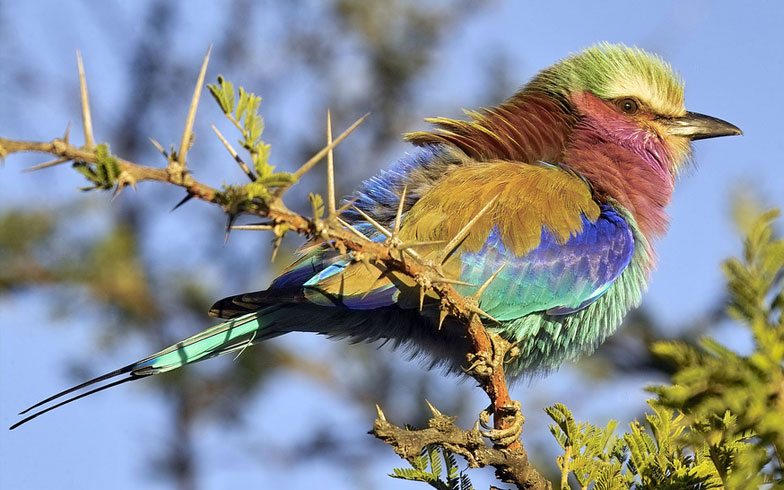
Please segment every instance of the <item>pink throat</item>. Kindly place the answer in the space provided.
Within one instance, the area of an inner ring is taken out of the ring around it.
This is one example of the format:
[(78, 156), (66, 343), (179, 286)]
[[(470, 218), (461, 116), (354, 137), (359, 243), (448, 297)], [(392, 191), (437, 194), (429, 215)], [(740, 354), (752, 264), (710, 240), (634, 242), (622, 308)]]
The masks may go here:
[(668, 223), (668, 216), (665, 209), (671, 198), (674, 187), (674, 177), (670, 171), (672, 158), (671, 153), (666, 145), (651, 128), (643, 127), (635, 120), (611, 107), (605, 102), (589, 93), (580, 93), (572, 96), (572, 101), (584, 116), (574, 129), (564, 157), (566, 164), (587, 178), (598, 193), (613, 198), (632, 213), (642, 233), (650, 240), (666, 233)]

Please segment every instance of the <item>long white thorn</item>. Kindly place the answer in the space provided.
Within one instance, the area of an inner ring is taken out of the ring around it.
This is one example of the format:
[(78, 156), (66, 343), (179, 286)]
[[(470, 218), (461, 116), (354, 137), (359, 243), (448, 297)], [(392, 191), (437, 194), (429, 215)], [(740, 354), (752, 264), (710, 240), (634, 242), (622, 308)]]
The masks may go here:
[(376, 405), (377, 415), (378, 419), (382, 421), (382, 422), (386, 422), (387, 420), (384, 413), (381, 408), (377, 403)]
[(191, 143), (192, 131), (195, 120), (195, 116), (206, 74), (207, 67), (212, 47), (210, 44), (205, 55), (197, 80), (183, 132), (177, 157), (177, 162), (183, 170), (186, 167), (187, 153)]
[(444, 415), (432, 404), (426, 399), (425, 400), (425, 401), (432, 414), (436, 417), (440, 416)]
[(150, 141), (157, 150), (168, 160), (169, 156), (167, 152), (163, 147), (158, 141), (151, 137), (149, 139)]
[(338, 208), (336, 212), (336, 216), (339, 216), (344, 212), (356, 202), (358, 198), (354, 198), (344, 204), (339, 208)]
[(418, 260), (422, 260), (422, 256), (414, 250), (410, 248), (404, 248), (398, 247), (404, 252), (402, 253), (407, 254), (414, 258)]
[(330, 143), (312, 157), (299, 168), (294, 174), (295, 178), (298, 179), (323, 158), (331, 149), (335, 147), (344, 139), (371, 114), (367, 113), (356, 121), (348, 128)]
[(364, 219), (370, 223), (378, 230), (387, 237), (391, 237), (392, 233), (380, 224), (366, 213), (356, 206), (352, 205), (352, 208), (361, 215)]
[(231, 230), (256, 230), (266, 231), (274, 229), (272, 225), (264, 224), (249, 224), (247, 225), (236, 225), (228, 227)]
[(59, 158), (54, 160), (53, 160), (33, 166), (23, 170), (23, 172), (30, 172), (50, 167), (66, 162), (71, 160), (67, 158)]
[(334, 157), (333, 153), (334, 147), (329, 147), (332, 145), (332, 132), (331, 113), (329, 109), (327, 111), (327, 124), (326, 128), (327, 136), (327, 145), (329, 148), (327, 155), (327, 162), (328, 212), (328, 217), (336, 216), (336, 202), (334, 164)]
[(401, 194), (399, 203), (397, 211), (394, 222), (393, 232), (393, 236), (397, 237), (399, 234), (402, 218), (405, 201), (407, 190), (407, 184), (405, 184)]
[(505, 261), (478, 289), (473, 296), (474, 299), (479, 300), (482, 295), (489, 286), (495, 279), (504, 268), (508, 264)]
[(271, 256), (271, 263), (274, 263), (282, 241), (282, 235), (278, 235), (273, 241), (273, 250)]
[(366, 240), (368, 239), (365, 235), (360, 232), (353, 226), (341, 218), (338, 217), (337, 220), (340, 224), (348, 229), (356, 235)]
[(221, 133), (215, 125), (211, 123), (211, 127), (224, 146), (250, 180), (255, 182), (256, 177), (252, 170), (248, 167), (231, 145)]
[(448, 311), (442, 307), (439, 311), (438, 331), (439, 329), (440, 331), (442, 327), (445, 320), (448, 315)]
[(418, 247), (439, 245), (447, 243), (447, 240), (429, 240), (427, 241), (417, 241), (401, 242), (398, 248), (402, 250)]
[(474, 313), (487, 318), (495, 323), (500, 324), (501, 324), (501, 322), (493, 317), (489, 314), (477, 306), (469, 309)]
[(79, 78), (81, 106), (85, 141), (85, 145), (89, 150), (95, 146), (94, 140), (90, 107), (85, 72), (80, 51), (78, 49), (76, 52)]
[(465, 286), (474, 288), (478, 288), (478, 285), (467, 282), (449, 278), (443, 277), (432, 279), (432, 283), (442, 283), (456, 285)]

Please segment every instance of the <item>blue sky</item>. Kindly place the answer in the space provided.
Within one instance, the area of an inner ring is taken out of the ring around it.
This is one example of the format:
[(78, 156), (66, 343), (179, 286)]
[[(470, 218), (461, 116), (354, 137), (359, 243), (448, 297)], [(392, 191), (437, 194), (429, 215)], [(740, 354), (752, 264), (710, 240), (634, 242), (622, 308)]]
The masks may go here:
[[(696, 169), (680, 181), (671, 208), (671, 232), (657, 246), (659, 265), (643, 304), (665, 327), (699, 316), (720, 297), (724, 285), (718, 264), (741, 247), (730, 219), (732, 194), (743, 187), (753, 190), (768, 204), (784, 208), (784, 173), (781, 82), (784, 78), (784, 3), (769, 1), (741, 7), (735, 2), (602, 2), (534, 2), (494, 1), (459, 27), (438, 51), (438, 61), (417, 86), (427, 103), (409, 116), (414, 130), (426, 116), (457, 115), (460, 109), (478, 106), (494, 55), (502, 55), (510, 63), (508, 76), (522, 84), (539, 69), (596, 41), (625, 42), (656, 52), (672, 63), (685, 79), (687, 108), (731, 121), (744, 130), (745, 136), (696, 142)], [(109, 120), (113, 101), (122, 94), (127, 81), (114, 76), (130, 54), (135, 25), (149, 1), (96, 5), (88, 2), (0, 2), (4, 29), (14, 41), (0, 48), (0, 63), (24, 63), (31, 68), (37, 96), (21, 90), (20, 81), (0, 75), (0, 136), (42, 140), (61, 134), (67, 122), (78, 122), (74, 50), (82, 49), (95, 107), (105, 110), (96, 122)], [(148, 468), (146, 455), (167, 442), (157, 439), (161, 402), (138, 384), (95, 397), (11, 433), (0, 429), (0, 488), (166, 488)], [(110, 356), (89, 345), (93, 334), (74, 322), (53, 324), (42, 294), (0, 297), (0, 424), (11, 425), (19, 409), (38, 396), (57, 391), (70, 382), (61, 364), (82, 352), (95, 357), (96, 371), (108, 370), (146, 353), (132, 343)], [(546, 432), (541, 408), (560, 400), (574, 408), (578, 417), (601, 422), (612, 416), (624, 423), (642, 408), (647, 380), (591, 385), (568, 367), (541, 382), (516, 386), (514, 395), (523, 400), (528, 432)], [(316, 462), (294, 478), (284, 472), (285, 460), (259, 466), (253, 448), (237, 445), (237, 434), (210, 426), (199, 449), (203, 488), (217, 489), (255, 482), (304, 488), (315, 483), (331, 489), (358, 485), (355, 479)], [(364, 437), (367, 414), (345, 406), (324, 388), (292, 375), (277, 382), (250, 406), (261, 422), (252, 430), (273, 447), (279, 440), (279, 414), (289, 398), (301, 400), (304, 407), (318, 399), (329, 421), (356, 432), (346, 437), (348, 442)], [(45, 173), (23, 174), (19, 170), (34, 160), (11, 157), (0, 170), (0, 208), (15, 205), (30, 199), (57, 202), (73, 195), (80, 179), (64, 168)], [(221, 15), (213, 2), (191, 1), (183, 14), (174, 49), (196, 69), (207, 46), (212, 40), (210, 16)], [(270, 60), (272, 76), (291, 77), (293, 93), (312, 81), (296, 80), (276, 51), (275, 28), (258, 19), (258, 40), (252, 60)], [(377, 488), (410, 488), (412, 484), (383, 477), (398, 461), (392, 456), (367, 470), (368, 485)], [(317, 352), (324, 348), (325, 339), (302, 335), (282, 340)], [(312, 120), (322, 120), (325, 107), (309, 107), (301, 99), (292, 114), (307, 113)], [(295, 116), (279, 111), (282, 128), (296, 126)], [(160, 141), (175, 141), (180, 128), (165, 128)], [(356, 178), (366, 178), (386, 163), (382, 159)], [(201, 129), (217, 115), (200, 111)], [(34, 187), (42, 181), (50, 185), (45, 193)], [(470, 402), (479, 410), (484, 400), (479, 396)], [(376, 90), (357, 81), (357, 90)], [(275, 121), (274, 102), (266, 118)], [(242, 79), (242, 74), (224, 73), (230, 78)], [(207, 72), (210, 80), (219, 72)]]

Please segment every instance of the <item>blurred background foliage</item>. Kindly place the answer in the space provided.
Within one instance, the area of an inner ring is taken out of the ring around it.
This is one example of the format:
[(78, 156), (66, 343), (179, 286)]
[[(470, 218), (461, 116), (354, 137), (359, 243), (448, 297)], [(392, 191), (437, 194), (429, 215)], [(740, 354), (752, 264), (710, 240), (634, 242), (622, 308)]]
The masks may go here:
[[(236, 0), (215, 16), (202, 15), (186, 1), (148, 0), (132, 7), (103, 3), (78, 3), (75, 13), (93, 41), (118, 54), (102, 66), (83, 48), (98, 140), (110, 142), (113, 154), (144, 164), (165, 164), (147, 138), (151, 136), (165, 144), (178, 141), (200, 57), (209, 42), (214, 44), (209, 80), (219, 73), (264, 97), (265, 140), (273, 143), (269, 163), (290, 171), (324, 145), (324, 113), (329, 106), (337, 132), (368, 110), (373, 116), (337, 150), (338, 192), (344, 194), (405, 150), (399, 134), (424, 126), (419, 115), (455, 115), (459, 106), (491, 105), (510, 95), (523, 80), (510, 78), (511, 47), (494, 49), (464, 62), (472, 81), (465, 100), (445, 101), (432, 86), (432, 69), (472, 18), (496, 2), (395, 0), (383, 2), (352, 0), (264, 2)], [(152, 352), (212, 323), (204, 314), (213, 300), (243, 290), (262, 289), (292, 257), (298, 241), (288, 236), (274, 264), (269, 264), (269, 236), (236, 231), (223, 243), (225, 219), (217, 209), (193, 202), (169, 214), (168, 210), (183, 197), (175, 190), (151, 184), (110, 199), (109, 194), (76, 192), (85, 181), (70, 169), (57, 168), (34, 174), (35, 185), (6, 186), (0, 204), (0, 299), (3, 303), (2, 335), (24, 335), (26, 317), (48, 322), (46, 340), (65, 362), (57, 373), (45, 373), (52, 387), (24, 386), (24, 399), (3, 397), (3, 419), (42, 395)], [(422, 426), (427, 416), (422, 400), (427, 398), (468, 427), (486, 400), (469, 384), (426, 371), (377, 346), (321, 342), (299, 334), (257, 346), (235, 359), (221, 359), (144, 381), (146, 387), (130, 391), (121, 408), (107, 414), (87, 399), (75, 410), (89, 418), (114, 418), (108, 426), (130, 424), (128, 418), (148, 419), (139, 405), (153, 399), (156, 423), (125, 439), (119, 454), (135, 460), (129, 467), (138, 481), (155, 488), (224, 488), (232, 471), (248, 485), (273, 481), (353, 488), (406, 488), (407, 482), (387, 482), (382, 475), (399, 463), (389, 449), (363, 433), (370, 428), (376, 402), (398, 421)], [(639, 390), (640, 380), (664, 381), (676, 368), (651, 354), (651, 345), (663, 338), (691, 343), (704, 333), (728, 324), (722, 297), (684, 325), (666, 325), (644, 306), (629, 316), (624, 327), (595, 354), (565, 369), (580, 388), (565, 389), (588, 405), (596, 387), (612, 384), (623, 399), (624, 390)], [(9, 3), (0, 0), (0, 85), (13, 88), (14, 97), (4, 97), (3, 114), (25, 131), (2, 136), (44, 140), (54, 137), (41, 116), (57, 109), (76, 122), (78, 111), (76, 68), (65, 80), (48, 68), (46, 56), (34, 63), (14, 53), (52, 49), (9, 27), (15, 22)], [(213, 183), (242, 181), (244, 176), (209, 130), (210, 121), (229, 134), (216, 105), (205, 96), (197, 116), (196, 142), (188, 161), (198, 179)], [(529, 417), (523, 440), (539, 469), (556, 481), (561, 475), (554, 462), (557, 448), (547, 431), (535, 425), (544, 414)], [(524, 413), (540, 410), (559, 390), (549, 382), (518, 383), (512, 397), (523, 399)], [(308, 214), (307, 191), (323, 192), (323, 175), (314, 170), (286, 196), (289, 207)], [(19, 169), (42, 160), (13, 158), (1, 170), (0, 180), (15, 179)], [(63, 329), (79, 329), (80, 347), (62, 345)], [(54, 424), (68, 424), (70, 412), (50, 414)], [(41, 347), (31, 345), (12, 354), (22, 360)], [(100, 453), (102, 444), (85, 437), (82, 447)], [(79, 471), (71, 482), (82, 488), (89, 471)], [(108, 77), (122, 78), (123, 85), (101, 88)], [(613, 401), (604, 401), (599, 415), (613, 414)], [(58, 445), (54, 435), (29, 443)], [(17, 450), (5, 439), (2, 452)], [(647, 408), (638, 403), (628, 417)], [(313, 470), (311, 478), (290, 475)], [(263, 409), (268, 403), (278, 408), (275, 414)], [(482, 478), (472, 476), (475, 486), (482, 488)], [(226, 462), (239, 452), (236, 466)]]

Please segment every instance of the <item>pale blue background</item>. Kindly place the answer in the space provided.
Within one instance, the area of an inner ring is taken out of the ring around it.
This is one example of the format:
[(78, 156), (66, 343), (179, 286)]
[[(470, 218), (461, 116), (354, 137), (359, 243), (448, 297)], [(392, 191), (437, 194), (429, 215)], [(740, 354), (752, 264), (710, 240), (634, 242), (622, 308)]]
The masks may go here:
[[(419, 88), (426, 102), (410, 118), (412, 128), (421, 127), (422, 117), (457, 114), (460, 107), (474, 108), (481, 84), (488, 83), (488, 63), (497, 54), (511, 62), (511, 77), (522, 83), (537, 71), (568, 54), (601, 40), (634, 44), (662, 55), (678, 69), (686, 81), (687, 108), (726, 119), (744, 129), (745, 136), (697, 142), (698, 170), (680, 181), (671, 209), (672, 223), (669, 235), (657, 245), (660, 264), (644, 304), (663, 325), (681, 325), (703, 313), (724, 291), (719, 262), (741, 248), (729, 217), (732, 193), (744, 185), (760, 195), (768, 204), (784, 207), (782, 115), (782, 83), (784, 79), (784, 10), (781, 2), (757, 2), (755, 7), (739, 6), (737, 2), (693, 1), (627, 2), (492, 2), (453, 33), (452, 39), (439, 48), (438, 60)], [(14, 423), (16, 411), (42, 395), (55, 392), (73, 381), (61, 368), (63, 361), (82, 353), (96, 357), (97, 371), (107, 370), (148, 353), (132, 343), (110, 357), (98, 355), (90, 333), (75, 322), (50, 326), (51, 317), (40, 294), (0, 297), (0, 486), (4, 489), (87, 488), (104, 489), (167, 488), (148, 466), (148, 455), (168, 442), (157, 437), (161, 401), (147, 395), (144, 384), (127, 385), (66, 408), (10, 433), (1, 428)], [(126, 60), (135, 25), (147, 2), (32, 2), (0, 2), (6, 23), (0, 26), (16, 42), (0, 46), (0, 67), (11, 59), (34, 67), (37, 96), (18, 101), (19, 81), (0, 75), (0, 135), (25, 139), (46, 139), (62, 132), (67, 122), (79, 122), (74, 50), (82, 49), (95, 106), (105, 111), (96, 117), (96, 127), (111, 117), (112, 100), (124, 93), (126, 81), (113, 75)], [(198, 447), (201, 487), (208, 489), (245, 487), (274, 488), (285, 485), (295, 488), (413, 488), (417, 485), (388, 479), (383, 475), (400, 462), (392, 455), (368, 468), (362, 478), (316, 461), (293, 476), (284, 471), (291, 456), (270, 451), (285, 439), (281, 424), (307, 414), (307, 407), (317, 404), (334, 424), (343, 427), (347, 444), (367, 436), (368, 414), (344, 405), (324, 387), (292, 374), (278, 379), (247, 407), (256, 422), (247, 429), (257, 436), (250, 447), (235, 430), (210, 426)], [(526, 438), (547, 437), (541, 408), (560, 400), (573, 408), (577, 416), (602, 423), (612, 416), (625, 423), (643, 408), (647, 379), (622, 384), (591, 382), (567, 367), (547, 379), (516, 387), (513, 396), (522, 400), (527, 417)], [(254, 19), (259, 33), (252, 62), (269, 64), (273, 76), (292, 79), (292, 100), (270, 102), (264, 116), (292, 133), (279, 128), (269, 143), (285, 147), (285, 138), (307, 127), (299, 120), (322, 121), (325, 107), (308, 107), (303, 85), (315, 82), (296, 79), (276, 50), (275, 27), (264, 18)], [(36, 199), (57, 201), (69, 198), (82, 180), (65, 168), (34, 174), (19, 173), (30, 160), (11, 157), (0, 170), (0, 207), (25, 202), (36, 192)], [(220, 14), (217, 2), (188, 1), (175, 42), (181, 56), (192, 61), (194, 75), (211, 36), (209, 19)], [(302, 335), (280, 341), (301, 343), (305, 351), (321, 352), (329, 340)], [(179, 128), (157, 128), (155, 136), (163, 142), (178, 140)], [(219, 116), (201, 109), (198, 129), (207, 140), (207, 123)], [(732, 330), (720, 333), (731, 345), (744, 342)], [(386, 163), (380, 159), (355, 179), (367, 177)], [(175, 246), (185, 239), (175, 234), (162, 240)], [(479, 392), (472, 402), (478, 412), (484, 402)], [(220, 180), (220, 170), (200, 174)], [(376, 90), (357, 80), (357, 90)], [(45, 192), (33, 187), (42, 181), (49, 185)], [(291, 427), (295, 436), (309, 427)], [(162, 216), (170, 226), (178, 216)], [(241, 79), (241, 74), (225, 73), (231, 79)], [(139, 197), (150, 189), (143, 185)], [(208, 80), (218, 73), (211, 68)]]

